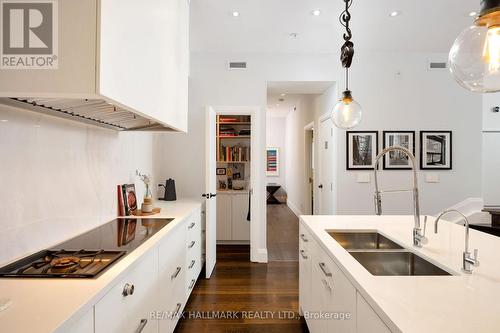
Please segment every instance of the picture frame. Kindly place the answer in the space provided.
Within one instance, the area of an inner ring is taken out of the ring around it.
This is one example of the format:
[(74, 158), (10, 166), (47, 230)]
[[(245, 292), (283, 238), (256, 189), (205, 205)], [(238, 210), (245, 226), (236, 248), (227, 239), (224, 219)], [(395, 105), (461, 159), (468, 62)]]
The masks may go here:
[(346, 131), (346, 170), (374, 170), (376, 157), (379, 149), (378, 136), (378, 131)]
[(279, 176), (280, 161), (279, 156), (279, 148), (275, 147), (269, 147), (267, 148), (266, 149), (266, 176), (277, 177)]
[[(383, 149), (392, 146), (400, 146), (409, 149), (415, 157), (416, 156), (415, 141), (415, 131), (383, 131)], [(384, 156), (383, 161), (383, 170), (408, 170), (412, 169), (411, 161), (404, 153), (396, 151), (391, 151)]]
[(216, 168), (216, 174), (219, 175), (226, 175), (227, 171), (226, 172), (226, 168)]
[(452, 131), (420, 131), (420, 170), (452, 170)]

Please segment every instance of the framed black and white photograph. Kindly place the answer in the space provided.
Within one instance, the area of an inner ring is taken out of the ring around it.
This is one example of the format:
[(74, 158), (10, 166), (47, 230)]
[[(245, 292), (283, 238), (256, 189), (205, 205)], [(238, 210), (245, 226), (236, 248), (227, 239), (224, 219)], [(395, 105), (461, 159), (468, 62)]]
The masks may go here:
[(226, 175), (226, 168), (217, 168), (216, 170), (216, 174), (219, 175)]
[(420, 131), (420, 162), (422, 170), (433, 170), (437, 169), (448, 170), (452, 169), (452, 131)]
[(346, 146), (347, 150), (346, 157), (346, 166), (347, 170), (374, 170), (375, 159), (378, 153), (378, 131), (347, 131), (346, 136), (347, 143)]
[[(383, 131), (383, 147), (384, 149), (388, 147), (397, 146), (405, 148), (409, 150), (415, 156), (415, 131)], [(407, 170), (412, 168), (411, 162), (406, 154), (402, 152), (398, 151), (392, 151), (384, 156), (383, 161), (383, 170)]]

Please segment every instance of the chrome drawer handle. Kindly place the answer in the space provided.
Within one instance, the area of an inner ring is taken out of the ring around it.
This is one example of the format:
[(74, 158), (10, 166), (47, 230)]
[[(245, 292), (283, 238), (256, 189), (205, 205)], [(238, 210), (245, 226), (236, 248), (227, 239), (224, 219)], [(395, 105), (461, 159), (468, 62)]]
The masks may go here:
[(192, 229), (196, 224), (197, 223), (193, 222), (188, 226), (188, 229)]
[(305, 236), (305, 234), (301, 234), (300, 237), (302, 240), (302, 241), (307, 242), (308, 242), (308, 240)]
[(197, 280), (193, 279), (191, 281), (190, 287), (189, 285), (189, 289), (192, 289), (194, 286), (196, 281)]
[(134, 284), (126, 283), (123, 289), (122, 294), (125, 297), (132, 295), (133, 295), (135, 288)]
[(195, 244), (195, 241), (191, 241), (191, 242), (188, 247), (188, 248), (192, 248)]
[(305, 251), (304, 250), (300, 250), (300, 253), (303, 259), (308, 259), (308, 256), (305, 255)]
[(173, 319), (179, 318), (178, 317), (180, 310), (180, 309), (182, 305), (181, 303), (177, 303), (176, 310), (175, 310), (173, 315), (172, 318)]
[(323, 272), (325, 276), (330, 277), (332, 277), (332, 273), (327, 270), (326, 265), (325, 263), (319, 263), (319, 266)]
[(190, 269), (194, 267), (193, 266), (195, 265), (195, 260), (192, 260), (188, 268)]
[(181, 267), (177, 267), (175, 272), (172, 274), (171, 279), (173, 279), (177, 278), (177, 277), (181, 270)]
[(136, 331), (134, 332), (137, 333), (141, 333), (147, 324), (147, 319), (141, 319), (140, 324)]

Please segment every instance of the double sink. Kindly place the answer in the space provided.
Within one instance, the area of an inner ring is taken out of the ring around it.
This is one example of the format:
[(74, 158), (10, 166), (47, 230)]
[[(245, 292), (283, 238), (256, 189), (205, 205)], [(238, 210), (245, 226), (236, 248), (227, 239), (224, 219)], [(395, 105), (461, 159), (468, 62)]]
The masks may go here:
[(348, 231), (329, 231), (328, 234), (340, 244), (345, 249), (364, 267), (373, 275), (380, 276), (449, 276), (451, 274), (399, 245), (381, 234), (377, 232), (369, 232), (359, 231), (354, 232)]

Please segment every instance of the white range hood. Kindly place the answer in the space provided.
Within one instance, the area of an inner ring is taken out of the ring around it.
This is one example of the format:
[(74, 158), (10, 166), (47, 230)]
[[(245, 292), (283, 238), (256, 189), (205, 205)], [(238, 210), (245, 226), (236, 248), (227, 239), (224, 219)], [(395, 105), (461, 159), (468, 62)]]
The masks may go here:
[[(0, 71), (0, 103), (6, 105), (121, 131), (147, 130), (162, 131), (187, 131), (187, 105), (189, 54), (189, 6), (187, 0), (66, 0), (52, 1), (56, 18), (53, 22), (57, 68), (38, 69), (7, 67), (3, 62)], [(1, 61), (6, 61), (3, 52)]]

